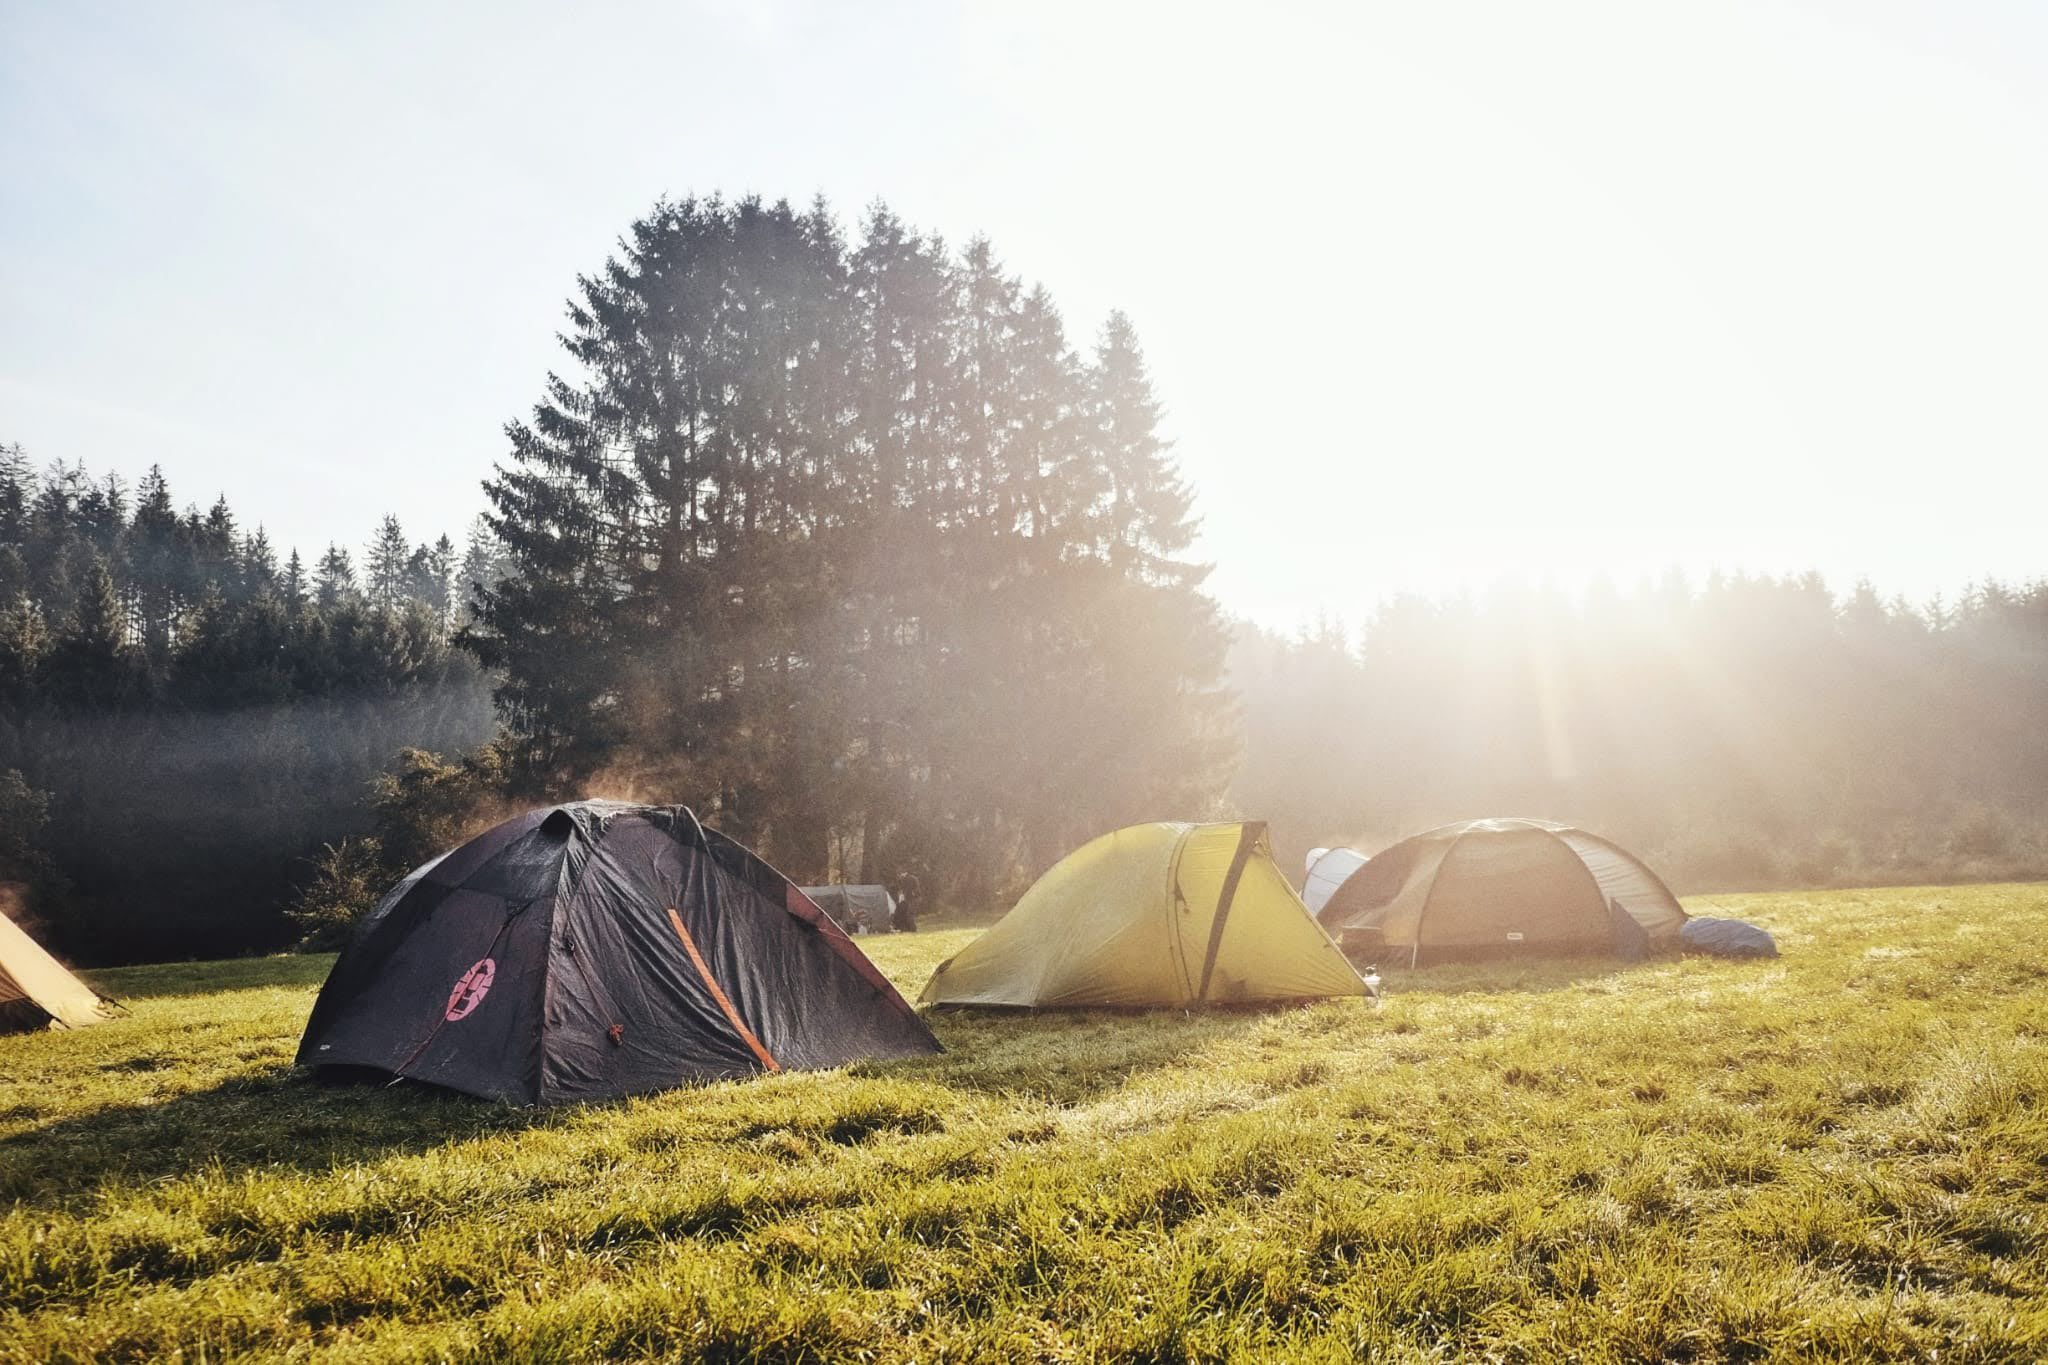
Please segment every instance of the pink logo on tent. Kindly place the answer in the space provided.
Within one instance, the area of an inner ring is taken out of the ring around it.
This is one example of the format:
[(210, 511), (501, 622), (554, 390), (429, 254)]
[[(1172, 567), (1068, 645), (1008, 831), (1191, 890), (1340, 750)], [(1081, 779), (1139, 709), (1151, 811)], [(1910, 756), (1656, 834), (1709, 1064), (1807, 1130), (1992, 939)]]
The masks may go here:
[(491, 987), (495, 974), (495, 959), (486, 957), (473, 965), (456, 984), (450, 995), (444, 1018), (450, 1022), (459, 1021), (474, 1011), (483, 1000)]

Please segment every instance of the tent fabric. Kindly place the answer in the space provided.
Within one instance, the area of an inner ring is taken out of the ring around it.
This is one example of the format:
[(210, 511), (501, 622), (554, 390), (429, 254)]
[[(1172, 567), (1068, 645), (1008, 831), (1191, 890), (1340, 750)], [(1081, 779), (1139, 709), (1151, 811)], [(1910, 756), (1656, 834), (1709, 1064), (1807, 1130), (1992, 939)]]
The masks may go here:
[(1680, 938), (1685, 949), (1731, 958), (1774, 957), (1779, 955), (1775, 940), (1766, 930), (1746, 922), (1732, 919), (1702, 916), (1690, 918), (1681, 929)]
[(800, 891), (848, 932), (883, 932), (891, 928), (897, 904), (886, 887), (878, 884), (835, 884), (799, 887)]
[(1367, 855), (1347, 847), (1312, 849), (1306, 868), (1301, 898), (1310, 913), (1318, 912), (1336, 890), (1368, 861)]
[(1189, 1006), (1366, 994), (1365, 984), (1305, 909), (1274, 861), (1262, 822), (1208, 824), (1158, 823), (1129, 827), (1098, 838), (1066, 857), (1036, 882), (1004, 918), (935, 971), (919, 1000), (926, 1005), (1043, 1008)]
[(1489, 819), (1444, 826), (1404, 840), (1370, 859), (1328, 898), (1318, 916), (1325, 929), (1341, 937), (1352, 932), (1411, 960), (1505, 953), (1612, 953), (1630, 958), (1675, 941), (1687, 917), (1674, 896), (1648, 867), (1611, 842), (1574, 827), (1541, 820)]
[(52, 1026), (75, 1028), (91, 1025), (109, 1017), (109, 1008), (100, 996), (63, 966), (5, 913), (0, 911), (0, 1032), (26, 1031)]
[(784, 877), (738, 843), (700, 825), (689, 809), (588, 801), (526, 813), (485, 832), (404, 878), (364, 920), (320, 991), (297, 1056), (301, 1065), (373, 1069), (496, 1100), (536, 1104), (609, 1098), (702, 1080), (936, 1053), (941, 1049), (924, 1023), (838, 926)]
[(1608, 920), (1610, 928), (1610, 944), (1614, 955), (1629, 961), (1641, 961), (1649, 955), (1651, 944), (1649, 935), (1638, 921), (1626, 911), (1618, 901), (1610, 901), (1608, 907)]

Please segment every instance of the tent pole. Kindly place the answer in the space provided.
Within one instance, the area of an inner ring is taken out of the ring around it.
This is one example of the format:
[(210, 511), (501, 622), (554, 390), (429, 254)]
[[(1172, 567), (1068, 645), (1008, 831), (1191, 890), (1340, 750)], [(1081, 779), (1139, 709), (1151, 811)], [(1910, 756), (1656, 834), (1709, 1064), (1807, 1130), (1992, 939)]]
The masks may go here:
[(1199, 985), (1195, 999), (1197, 1003), (1205, 1002), (1224, 931), (1245, 866), (1251, 853), (1265, 833), (1266, 826), (1264, 821), (1245, 821), (1240, 824), (1238, 843), (1221, 889), (1217, 906), (1212, 916), (1211, 929)]

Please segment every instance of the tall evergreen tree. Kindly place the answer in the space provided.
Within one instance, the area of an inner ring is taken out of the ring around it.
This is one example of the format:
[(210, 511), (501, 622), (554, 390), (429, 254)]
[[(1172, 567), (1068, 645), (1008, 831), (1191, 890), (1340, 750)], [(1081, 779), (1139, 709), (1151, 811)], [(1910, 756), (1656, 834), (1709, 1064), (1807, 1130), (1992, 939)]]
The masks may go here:
[(36, 473), (26, 452), (19, 443), (10, 444), (0, 443), (0, 545), (22, 547), (28, 543), (30, 510), (36, 499)]
[(138, 699), (142, 681), (141, 663), (130, 640), (128, 615), (105, 561), (94, 557), (87, 568), (72, 613), (50, 650), (43, 678), (50, 695), (62, 705), (82, 709), (122, 706)]
[(1125, 314), (1113, 312), (1105, 325), (1090, 369), (1086, 419), (1098, 466), (1108, 483), (1104, 505), (1097, 510), (1105, 550), (1112, 564), (1161, 583), (1187, 581), (1191, 569), (1177, 559), (1193, 542), (1192, 498), (1167, 456), (1170, 446), (1157, 430), (1163, 413), (1154, 395), (1134, 329)]
[[(850, 245), (818, 206), (806, 214), (750, 201), (660, 204), (571, 303), (567, 344), (585, 379), (555, 378), (531, 422), (511, 426), (512, 458), (487, 487), (511, 572), (484, 592), (466, 638), (501, 672), (516, 765), (540, 782), (627, 762), (737, 822), (787, 861), (821, 875), (836, 843), (868, 880), (953, 849), (952, 865), (1008, 860), (1033, 819), (1039, 849), (1103, 810), (1202, 809), (1217, 790), (1230, 747), (1218, 680), (1224, 636), (1184, 554), (1193, 534), (1129, 324), (1113, 326), (1091, 385), (1042, 290), (1028, 297), (982, 241), (958, 259), (877, 204)], [(1078, 756), (1066, 767), (1030, 757), (1044, 750)]]
[(280, 596), (289, 614), (296, 615), (308, 603), (308, 582), (301, 555), (295, 547), (290, 553), (279, 586)]
[(404, 599), (426, 606), (438, 621), (445, 623), (449, 615), (455, 568), (453, 543), (444, 534), (433, 544), (415, 546), (407, 560)]
[(264, 528), (259, 525), (254, 532), (245, 538), (241, 550), (238, 576), (247, 594), (252, 595), (265, 590), (276, 591), (279, 583), (277, 557)]
[(379, 606), (394, 607), (405, 601), (410, 583), (411, 551), (398, 518), (388, 514), (382, 520), (376, 534), (366, 552), (363, 588), (369, 600)]
[(168, 483), (160, 466), (152, 465), (140, 483), (127, 538), (128, 560), (132, 571), (141, 646), (152, 666), (161, 668), (168, 660), (181, 606), (180, 586), (187, 553)]
[(26, 593), (17, 592), (5, 610), (0, 612), (0, 701), (15, 714), (22, 714), (39, 696), (45, 658), (51, 646), (50, 634), (39, 607)]
[[(129, 497), (125, 482), (115, 473), (109, 472), (103, 479), (86, 483), (79, 491), (75, 509), (78, 533), (85, 543), (103, 557), (113, 559), (120, 553), (122, 533), (126, 529)], [(84, 476), (82, 465), (78, 472)]]
[(315, 594), (318, 605), (324, 609), (331, 609), (356, 596), (358, 591), (352, 560), (347, 550), (331, 543), (318, 563), (315, 573)]
[(508, 566), (503, 546), (484, 518), (480, 515), (472, 524), (467, 533), (463, 555), (455, 574), (453, 606), (459, 620), (467, 624), (480, 593), (498, 582), (506, 574)]

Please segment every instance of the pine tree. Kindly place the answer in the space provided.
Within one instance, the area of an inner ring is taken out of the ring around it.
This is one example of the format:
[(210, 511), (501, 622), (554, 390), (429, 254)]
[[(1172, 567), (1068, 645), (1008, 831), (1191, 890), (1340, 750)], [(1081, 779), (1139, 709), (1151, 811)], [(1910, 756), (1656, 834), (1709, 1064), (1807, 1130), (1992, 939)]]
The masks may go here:
[(23, 714), (39, 694), (46, 657), (51, 647), (50, 635), (39, 606), (24, 593), (16, 592), (5, 612), (0, 612), (0, 701), (14, 714)]
[(203, 707), (228, 702), (235, 698), (234, 674), (236, 667), (233, 613), (219, 584), (213, 582), (187, 613), (181, 631), (171, 677), (172, 690), (182, 701)]
[(324, 610), (331, 609), (358, 595), (358, 590), (352, 561), (346, 549), (331, 543), (317, 565), (315, 577), (317, 605)]
[(81, 535), (77, 514), (78, 499), (92, 484), (83, 469), (52, 462), (38, 478), (35, 496), (29, 507), (24, 556), (30, 568), (33, 595), (59, 620), (71, 614), (78, 585), (78, 573), (93, 552)]
[(1049, 563), (1061, 558), (1064, 532), (1080, 520), (1079, 512), (1105, 493), (1093, 462), (1084, 456), (1080, 438), (1086, 398), (1082, 370), (1066, 339), (1060, 314), (1049, 293), (1040, 287), (1026, 296), (1019, 307), (1011, 366), (1016, 388), (1016, 432), (1007, 453), (1005, 484), (1008, 507), (1002, 518), (1032, 537), (1037, 563)]
[(364, 590), (370, 602), (382, 607), (395, 607), (405, 600), (409, 585), (410, 548), (397, 516), (387, 514), (382, 520), (376, 534), (366, 552)]
[(478, 516), (469, 529), (461, 562), (455, 576), (453, 605), (458, 619), (466, 624), (473, 618), (474, 605), (480, 592), (496, 584), (508, 570), (503, 547), (483, 517)]
[(135, 591), (136, 611), (143, 652), (154, 668), (166, 667), (182, 604), (179, 587), (185, 555), (179, 521), (162, 467), (152, 465), (140, 484), (126, 539), (128, 565)]
[(21, 444), (0, 444), (0, 544), (20, 548), (28, 543), (31, 508), (37, 496), (37, 477), (32, 464)]
[(960, 436), (962, 494), (969, 517), (999, 531), (1015, 531), (1016, 508), (1008, 495), (1014, 449), (1023, 434), (1024, 408), (1017, 370), (1022, 357), (1019, 332), (1022, 321), (1020, 282), (1003, 271), (987, 238), (977, 237), (968, 244), (959, 273), (959, 296), (962, 313), (957, 406)]
[(27, 563), (20, 549), (15, 546), (0, 544), (0, 601), (13, 601), (17, 596), (27, 596), (31, 585), (31, 578)]
[(448, 619), (454, 572), (454, 554), (452, 542), (444, 534), (431, 546), (423, 544), (414, 548), (408, 557), (403, 600), (426, 605), (437, 621), (445, 623)]
[(289, 555), (279, 587), (281, 598), (289, 614), (296, 616), (308, 601), (307, 579), (302, 559), (298, 550), (294, 548)]
[(1090, 372), (1087, 417), (1090, 440), (1101, 475), (1107, 484), (1105, 505), (1097, 510), (1103, 525), (1103, 545), (1111, 565), (1146, 580), (1163, 583), (1181, 582), (1202, 576), (1176, 558), (1193, 543), (1192, 498), (1169, 459), (1170, 444), (1157, 432), (1162, 410), (1155, 397), (1133, 326), (1122, 312), (1113, 312), (1105, 324)]
[(278, 584), (278, 567), (276, 554), (270, 543), (264, 528), (259, 525), (254, 532), (245, 538), (241, 548), (239, 578), (247, 594), (252, 595), (264, 590), (276, 591)]
[(75, 510), (80, 537), (96, 552), (112, 561), (117, 557), (128, 514), (128, 489), (118, 474), (109, 473), (102, 480), (86, 484), (78, 493)]
[(294, 692), (293, 662), (290, 656), (293, 635), (291, 610), (275, 588), (262, 587), (238, 609), (236, 623), (236, 654), (238, 673), (237, 699), (245, 703), (269, 703), (290, 700)]
[(130, 641), (128, 616), (104, 560), (94, 558), (87, 569), (72, 614), (50, 650), (45, 676), (49, 695), (62, 705), (82, 709), (122, 706), (139, 698), (142, 677), (140, 662)]

